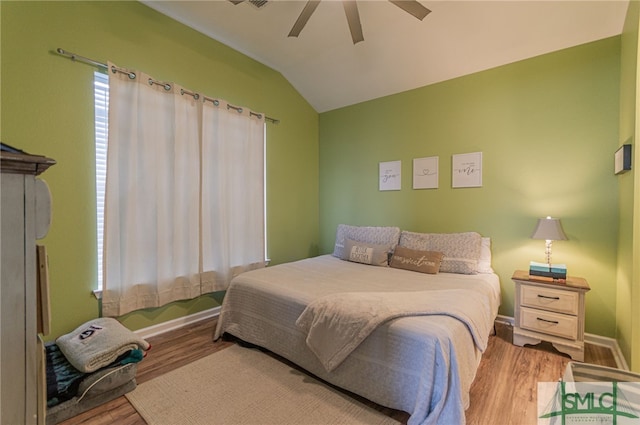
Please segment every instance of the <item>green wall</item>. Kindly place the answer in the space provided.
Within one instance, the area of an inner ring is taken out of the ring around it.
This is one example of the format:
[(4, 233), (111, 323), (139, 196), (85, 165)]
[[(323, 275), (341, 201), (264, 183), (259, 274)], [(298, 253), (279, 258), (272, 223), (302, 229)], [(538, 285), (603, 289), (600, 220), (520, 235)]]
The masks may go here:
[[(96, 284), (96, 261), (93, 108), (93, 67), (72, 61), (53, 53), (57, 47), (104, 62), (110, 60), (121, 66), (139, 69), (160, 80), (174, 81), (187, 88), (265, 113), (282, 121), (277, 125), (267, 124), (268, 251), (273, 264), (301, 258), (317, 253), (319, 224), (318, 209), (318, 114), (279, 73), (137, 2), (1, 2), (0, 6), (1, 24), (1, 140), (31, 153), (45, 155), (55, 159), (58, 164), (42, 175), (50, 187), (53, 198), (53, 225), (44, 242), (48, 248), (51, 284), (52, 332), (49, 339), (65, 333), (99, 314), (99, 305), (92, 292)], [(133, 330), (220, 305), (221, 293), (154, 309), (130, 314), (121, 320)]]
[[(337, 224), (394, 225), (413, 231), (452, 232), (475, 230), (492, 237), (494, 266), (502, 280), (503, 298), (500, 314), (513, 315), (512, 270), (526, 268), (529, 260), (543, 260), (543, 242), (528, 239), (538, 216), (560, 216), (570, 240), (554, 243), (554, 261), (566, 263), (571, 274), (586, 277), (592, 289), (587, 296), (587, 332), (618, 338), (627, 358), (640, 357), (639, 318), (630, 311), (640, 295), (637, 265), (638, 216), (640, 197), (634, 197), (633, 181), (638, 174), (612, 175), (612, 154), (637, 128), (634, 117), (639, 113), (625, 95), (631, 83), (636, 90), (637, 57), (637, 3), (632, 2), (636, 19), (629, 46), (629, 36), (615, 37), (318, 115), (279, 73), (136, 2), (4, 2), (0, 2), (1, 33), (0, 140), (59, 161), (43, 176), (51, 186), (54, 202), (53, 226), (45, 241), (49, 251), (52, 292), (53, 338), (98, 315), (100, 306), (91, 293), (96, 281), (95, 248), (92, 67), (52, 54), (57, 46), (101, 61), (111, 60), (121, 66), (141, 69), (153, 76), (266, 113), (281, 120), (279, 125), (268, 125), (268, 246), (273, 265), (331, 251)], [(135, 330), (219, 305), (222, 293), (127, 315), (122, 321)], [(451, 154), (483, 151), (483, 188), (451, 189)], [(412, 158), (440, 156), (439, 189), (415, 190), (411, 188)], [(402, 191), (380, 192), (377, 185), (378, 162), (402, 159)], [(633, 225), (635, 238), (624, 231)]]
[[(617, 317), (617, 339), (620, 347), (626, 359), (630, 359), (634, 369), (638, 370), (640, 364), (632, 358), (632, 351), (640, 351), (640, 346), (633, 350), (634, 328), (637, 335), (637, 326), (633, 322), (633, 305), (637, 305), (637, 293), (640, 289), (639, 277), (634, 272), (633, 257), (637, 258), (638, 252), (634, 250), (634, 239), (638, 238), (637, 234), (632, 231), (634, 224), (634, 205), (636, 196), (634, 196), (634, 181), (636, 173), (632, 167), (631, 171), (618, 176), (619, 188), (619, 209), (620, 219), (618, 254), (616, 319)], [(621, 79), (620, 102), (620, 124), (619, 145), (626, 144), (634, 144), (636, 129), (636, 117), (638, 66), (638, 21), (640, 17), (640, 3), (631, 1), (627, 15), (621, 39)], [(635, 145), (631, 151), (637, 155)]]
[[(510, 278), (514, 270), (527, 268), (530, 260), (544, 261), (544, 242), (529, 239), (538, 217), (549, 215), (560, 217), (569, 240), (554, 243), (554, 262), (566, 263), (570, 274), (586, 278), (592, 288), (587, 297), (586, 332), (614, 338), (616, 329), (616, 255), (618, 240), (618, 181), (613, 172), (613, 153), (618, 148), (620, 59), (620, 36), (541, 56), (467, 76), (320, 114), (320, 252), (332, 251), (336, 226), (340, 223), (359, 225), (392, 225), (417, 232), (448, 232), (477, 231), (492, 238), (493, 265), (501, 280), (503, 295), (500, 313), (512, 317), (514, 288)], [(451, 188), (451, 154), (483, 152), (483, 188)], [(412, 159), (439, 155), (439, 189), (412, 190)], [(378, 191), (378, 163), (392, 160), (402, 160), (402, 191)]]

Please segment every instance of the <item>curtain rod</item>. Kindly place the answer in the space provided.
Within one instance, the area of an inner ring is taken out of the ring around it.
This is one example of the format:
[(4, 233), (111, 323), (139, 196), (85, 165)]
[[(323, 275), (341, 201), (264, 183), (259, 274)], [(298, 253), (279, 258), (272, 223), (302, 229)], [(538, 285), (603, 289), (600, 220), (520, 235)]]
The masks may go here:
[[(61, 48), (57, 48), (56, 52), (61, 55), (69, 58), (74, 61), (77, 61), (89, 64), (101, 68), (108, 70), (108, 65), (104, 63), (82, 56), (76, 54), (65, 50)], [(270, 122), (274, 124), (279, 124), (280, 120), (265, 115), (265, 120)], [(241, 112), (243, 108), (230, 105), (228, 107)], [(130, 73), (128, 71), (124, 71), (120, 69), (115, 69), (115, 71), (120, 72)], [(250, 111), (250, 114), (256, 116), (260, 115)], [(195, 94), (184, 91), (186, 93), (193, 96)], [(205, 97), (205, 100), (214, 100), (209, 98)], [(133, 74), (133, 78), (135, 78), (135, 74)]]

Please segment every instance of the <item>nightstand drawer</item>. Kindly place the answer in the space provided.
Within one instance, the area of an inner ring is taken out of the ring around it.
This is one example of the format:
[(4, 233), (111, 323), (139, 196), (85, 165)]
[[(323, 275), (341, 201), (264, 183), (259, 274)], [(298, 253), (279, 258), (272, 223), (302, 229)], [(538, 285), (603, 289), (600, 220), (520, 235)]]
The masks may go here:
[(575, 316), (570, 316), (523, 307), (520, 312), (519, 326), (524, 329), (528, 329), (533, 331), (575, 340), (578, 334), (578, 318)]
[(578, 315), (579, 301), (579, 294), (576, 292), (551, 288), (535, 286), (521, 285), (520, 302), (521, 305), (545, 310), (574, 315)]

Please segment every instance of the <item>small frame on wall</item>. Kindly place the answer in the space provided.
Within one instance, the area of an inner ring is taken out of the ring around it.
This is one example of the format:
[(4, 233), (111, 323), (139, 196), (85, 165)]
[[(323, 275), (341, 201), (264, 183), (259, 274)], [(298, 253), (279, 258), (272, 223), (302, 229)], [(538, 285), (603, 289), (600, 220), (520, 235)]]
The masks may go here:
[(413, 159), (413, 189), (433, 189), (438, 188), (438, 182), (439, 176), (438, 172), (439, 158), (437, 155), (432, 157), (418, 158)]
[(452, 188), (475, 187), (482, 187), (482, 152), (473, 152), (475, 153), (457, 154), (452, 156)]
[(401, 190), (401, 162), (399, 159), (398, 161), (380, 162), (379, 165), (379, 191), (397, 190)]
[(631, 170), (631, 144), (623, 144), (616, 152), (614, 158), (614, 174), (620, 174), (625, 172)]

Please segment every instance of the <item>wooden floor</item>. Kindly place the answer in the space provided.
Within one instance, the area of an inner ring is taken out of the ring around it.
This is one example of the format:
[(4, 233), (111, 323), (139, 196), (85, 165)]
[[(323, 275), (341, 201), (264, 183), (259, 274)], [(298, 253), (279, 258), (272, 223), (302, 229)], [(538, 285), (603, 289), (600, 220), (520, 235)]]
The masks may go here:
[[(497, 335), (490, 337), (488, 348), (484, 354), (470, 393), (470, 406), (466, 413), (467, 423), (474, 425), (497, 424), (536, 424), (536, 394), (537, 382), (556, 382), (562, 375), (566, 365), (570, 360), (568, 356), (559, 353), (551, 346), (544, 343), (534, 347), (517, 347), (511, 344), (512, 330), (511, 326), (497, 324)], [(136, 379), (139, 384), (234, 344), (227, 341), (211, 342), (216, 321), (206, 320), (147, 340), (152, 346), (147, 357), (139, 365)], [(124, 396), (63, 422), (63, 425), (146, 424)], [(615, 367), (614, 357), (608, 348), (586, 344), (585, 362)], [(369, 402), (372, 406), (406, 424), (408, 417), (407, 413), (384, 408)]]

